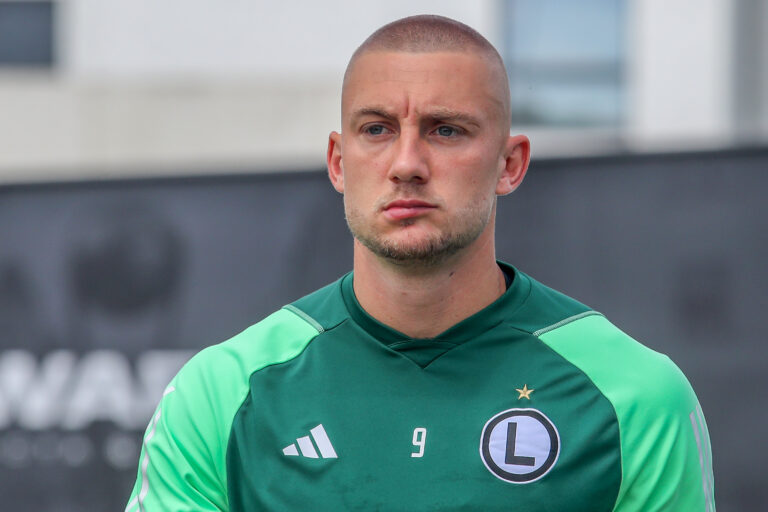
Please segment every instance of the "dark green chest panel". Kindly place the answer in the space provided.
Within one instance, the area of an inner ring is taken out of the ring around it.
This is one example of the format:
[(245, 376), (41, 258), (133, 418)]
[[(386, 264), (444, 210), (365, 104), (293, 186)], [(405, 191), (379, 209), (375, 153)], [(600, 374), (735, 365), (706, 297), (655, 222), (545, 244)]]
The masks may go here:
[(302, 355), (288, 362), (262, 369), (251, 376), (251, 393), (234, 418), (227, 456), (230, 506), (233, 511), (323, 511), (362, 510), (369, 511), (502, 510), (515, 511), (611, 511), (617, 497), (621, 474), (618, 429), (613, 408), (584, 374), (532, 336), (504, 323), (446, 352), (424, 367), (371, 337), (354, 322), (347, 321), (313, 339)]

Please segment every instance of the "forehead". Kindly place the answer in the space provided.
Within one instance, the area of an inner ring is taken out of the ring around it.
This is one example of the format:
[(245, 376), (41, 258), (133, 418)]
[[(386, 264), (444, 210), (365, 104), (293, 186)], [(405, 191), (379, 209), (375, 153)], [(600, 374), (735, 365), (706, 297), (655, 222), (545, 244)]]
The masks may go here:
[(494, 118), (502, 114), (506, 103), (503, 98), (508, 94), (503, 67), (482, 55), (466, 52), (438, 52), (420, 53), (372, 51), (359, 56), (351, 65), (345, 78), (342, 96), (342, 115), (345, 119), (352, 112), (371, 105), (380, 105), (397, 111), (433, 107), (445, 107), (454, 109), (473, 110), (476, 114)]

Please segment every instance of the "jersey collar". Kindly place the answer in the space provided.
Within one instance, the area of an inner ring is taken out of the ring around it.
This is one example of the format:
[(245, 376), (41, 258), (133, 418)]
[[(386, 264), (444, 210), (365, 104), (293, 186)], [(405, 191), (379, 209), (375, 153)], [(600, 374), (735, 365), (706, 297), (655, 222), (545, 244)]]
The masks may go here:
[(474, 338), (499, 324), (510, 317), (523, 303), (530, 293), (531, 287), (530, 279), (510, 265), (499, 260), (498, 264), (502, 270), (512, 281), (505, 293), (495, 301), (480, 311), (465, 319), (433, 338), (412, 338), (380, 322), (368, 314), (360, 305), (354, 293), (353, 286), (354, 274), (350, 273), (342, 278), (341, 289), (344, 302), (351, 318), (370, 335), (392, 348), (403, 347), (414, 344), (421, 345), (433, 345), (437, 343), (443, 343), (449, 346), (454, 346)]

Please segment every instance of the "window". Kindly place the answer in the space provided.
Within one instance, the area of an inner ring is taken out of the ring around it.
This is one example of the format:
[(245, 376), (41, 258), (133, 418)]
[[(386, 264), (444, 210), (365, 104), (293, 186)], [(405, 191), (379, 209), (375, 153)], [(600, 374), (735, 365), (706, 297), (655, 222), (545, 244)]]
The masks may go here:
[(54, 59), (54, 48), (53, 25), (54, 11), (53, 2), (35, 1), (0, 1), (0, 67), (49, 67), (53, 65)]
[(559, 127), (604, 127), (617, 125), (621, 122), (624, 100), (623, 73), (625, 49), (624, 0), (511, 0), (504, 3), (504, 42), (503, 53), (510, 79), (513, 121), (517, 125), (541, 125)]

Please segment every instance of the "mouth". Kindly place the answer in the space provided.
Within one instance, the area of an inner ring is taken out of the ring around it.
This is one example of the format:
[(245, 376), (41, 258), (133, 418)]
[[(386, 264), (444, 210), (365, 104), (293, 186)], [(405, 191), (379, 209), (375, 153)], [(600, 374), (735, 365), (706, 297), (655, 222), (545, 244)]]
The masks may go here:
[(384, 215), (391, 220), (398, 221), (417, 217), (423, 215), (436, 208), (436, 205), (424, 201), (412, 199), (403, 199), (390, 202), (385, 205), (383, 209)]

